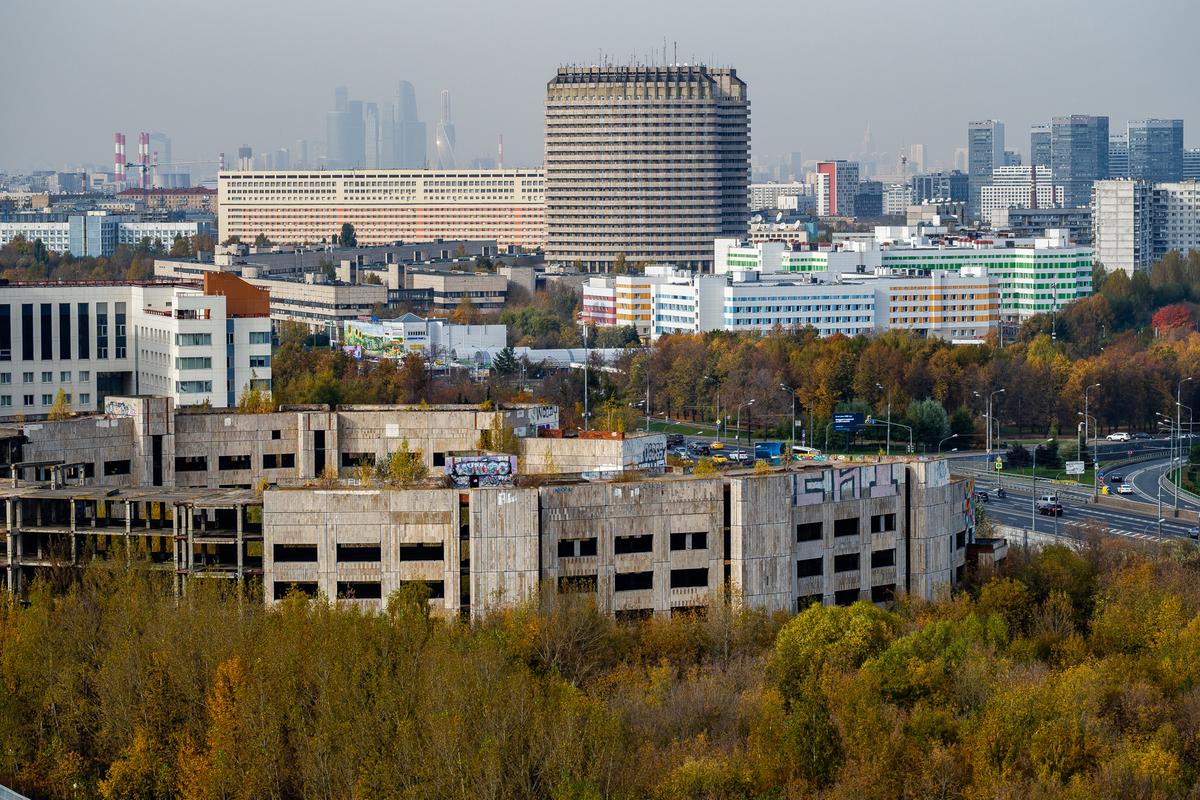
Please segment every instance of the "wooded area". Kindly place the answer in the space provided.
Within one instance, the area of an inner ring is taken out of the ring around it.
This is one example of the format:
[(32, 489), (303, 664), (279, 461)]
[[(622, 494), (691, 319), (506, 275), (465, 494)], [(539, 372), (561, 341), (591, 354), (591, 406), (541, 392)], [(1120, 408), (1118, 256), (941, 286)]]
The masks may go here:
[(471, 798), (966, 798), (1195, 798), (1200, 761), (1200, 564), (1195, 547), (1150, 556), (1095, 541), (1078, 554), (1052, 547), (1025, 561), (1014, 554), (1009, 571), (937, 604), (902, 602), (894, 609), (813, 606), (787, 621), (719, 604), (703, 615), (618, 624), (596, 612), (585, 595), (553, 596), (469, 626), (428, 618), (418, 595), (394, 596), (382, 615), (295, 597), (269, 610), (216, 583), (196, 582), (176, 601), (161, 574), (117, 562), (95, 565), (64, 595), (35, 590), (27, 607), (4, 605), (0, 614), (0, 781), (37, 798)]

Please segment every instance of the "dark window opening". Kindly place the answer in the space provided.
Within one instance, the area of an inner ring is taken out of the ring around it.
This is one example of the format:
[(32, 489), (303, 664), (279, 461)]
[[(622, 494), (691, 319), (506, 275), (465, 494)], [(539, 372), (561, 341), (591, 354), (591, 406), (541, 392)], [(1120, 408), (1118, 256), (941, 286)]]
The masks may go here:
[(90, 324), (88, 307), (89, 303), (77, 303), (77, 330), (79, 357), (81, 359), (90, 359)]
[(955, 583), (961, 583), (965, 575), (965, 565), (961, 565), (955, 568)]
[(30, 361), (34, 360), (34, 339), (33, 304), (22, 304), (21, 309), (22, 351), (22, 359), (26, 361)]
[(316, 563), (318, 559), (318, 549), (316, 544), (274, 544), (273, 549), (273, 558), (275, 562), (286, 563)]
[(616, 536), (614, 539), (614, 553), (617, 555), (635, 553), (648, 553), (653, 552), (653, 535), (649, 534), (644, 535), (626, 536)]
[(53, 351), (52, 303), (43, 303), (40, 307), (40, 340), (41, 344), (40, 351), (42, 360), (51, 360), (54, 358)]
[(671, 588), (690, 588), (707, 587), (708, 583), (708, 568), (695, 568), (693, 569), (672, 569), (670, 575), (670, 584)]
[(244, 455), (239, 455), (219, 456), (218, 461), (218, 469), (221, 471), (246, 470), (251, 469), (251, 457), (248, 453)]
[(837, 555), (834, 558), (834, 572), (839, 573), (850, 572), (858, 570), (860, 566), (860, 554), (856, 552)]
[(72, 343), (71, 330), (71, 307), (70, 303), (59, 303), (59, 339), (60, 359), (64, 360), (71, 359), (71, 347)]
[(706, 532), (690, 532), (688, 533), (677, 533), (671, 534), (670, 541), (670, 549), (673, 551), (697, 550), (706, 549), (707, 545), (707, 536)]
[(623, 610), (617, 610), (614, 615), (617, 621), (621, 623), (633, 623), (645, 621), (653, 618), (653, 609), (625, 609)]
[(821, 576), (823, 573), (823, 557), (815, 557), (817, 558), (804, 559), (797, 561), (797, 574), (798, 578), (804, 578)]
[(337, 598), (348, 599), (381, 599), (382, 595), (381, 584), (377, 582), (339, 582), (337, 584)]
[(847, 518), (835, 520), (834, 525), (834, 536), (838, 537), (857, 536), (859, 532), (859, 520), (856, 516), (851, 518)]
[(819, 594), (812, 594), (799, 597), (797, 601), (797, 613), (802, 612), (814, 604), (819, 605), (823, 603), (823, 595)]
[(895, 549), (889, 549), (887, 550), (873, 551), (871, 555), (871, 568), (890, 567), (895, 565)]
[(317, 593), (317, 584), (314, 582), (298, 582), (276, 581), (273, 588), (273, 600), (283, 600), (292, 590), (311, 598), (316, 597)]
[(273, 429), (271, 432), (271, 440), (281, 440), (281, 430), (277, 429)]
[(357, 453), (343, 452), (341, 455), (341, 468), (350, 468), (362, 465), (375, 465), (375, 458), (374, 454), (368, 453)]
[(178, 473), (191, 472), (207, 472), (207, 456), (177, 456), (175, 459), (175, 470)]
[(896, 530), (896, 516), (893, 512), (888, 514), (872, 515), (871, 520), (871, 533), (891, 532)]
[(557, 547), (558, 557), (563, 558), (594, 556), (597, 554), (597, 539), (593, 537), (584, 539), (564, 539), (559, 541)]
[(597, 589), (597, 577), (594, 575), (585, 575), (583, 576), (560, 576), (557, 581), (558, 591), (561, 593), (582, 593), (587, 592), (594, 593)]
[(403, 589), (409, 587), (424, 587), (429, 593), (429, 599), (445, 599), (445, 592), (444, 581), (399, 581), (399, 588)]
[(105, 476), (128, 475), (131, 471), (131, 461), (127, 459), (123, 460), (105, 461), (103, 465), (103, 473)]
[(440, 543), (414, 543), (400, 545), (400, 561), (442, 561), (444, 557), (444, 545)]
[(341, 562), (381, 562), (381, 545), (361, 544), (336, 544), (336, 561)]
[(295, 455), (291, 453), (284, 453), (282, 454), (264, 454), (262, 458), (262, 465), (263, 469), (295, 468)]
[(877, 603), (889, 602), (894, 599), (895, 591), (895, 584), (888, 584), (886, 585), (873, 586), (871, 590), (871, 598), (872, 602)]
[(624, 573), (616, 573), (614, 581), (614, 588), (615, 592), (648, 590), (652, 588), (653, 584), (653, 571), (644, 571), (646, 572)]
[(796, 527), (796, 538), (797, 542), (819, 541), (823, 539), (823, 523), (821, 521), (808, 523), (798, 524)]
[(846, 590), (838, 591), (834, 593), (834, 601), (836, 605), (845, 606), (851, 605), (860, 599), (860, 589), (848, 589)]
[(444, 467), (446, 462), (446, 454), (443, 452), (434, 452), (432, 456), (432, 464), (436, 467)]
[(956, 549), (961, 549), (965, 548), (966, 544), (966, 531), (964, 530), (955, 534), (955, 543)]

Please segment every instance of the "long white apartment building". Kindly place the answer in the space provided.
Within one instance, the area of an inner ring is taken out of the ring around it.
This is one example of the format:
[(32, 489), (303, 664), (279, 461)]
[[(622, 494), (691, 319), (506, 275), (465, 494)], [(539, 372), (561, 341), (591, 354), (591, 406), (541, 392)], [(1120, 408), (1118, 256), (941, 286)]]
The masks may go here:
[(359, 245), (381, 245), (399, 242), (430, 242), (438, 240), (489, 239), (503, 246), (533, 249), (545, 246), (545, 177), (543, 170), (484, 169), (458, 170), (224, 171), (218, 175), (218, 226), (221, 241), (235, 235), (249, 243), (262, 233), (274, 244), (318, 243), (338, 234), (344, 222), (353, 225)]
[(90, 413), (102, 408), (107, 395), (154, 395), (171, 397), (180, 406), (205, 404), (214, 408), (232, 407), (246, 387), (271, 389), (271, 325), (266, 294), (229, 275), (206, 276), (203, 288), (165, 283), (50, 283), (11, 284), (0, 289), (0, 418), (39, 417), (48, 414), (60, 389), (73, 412)]
[(1172, 251), (1178, 251), (1185, 254), (1193, 250), (1200, 250), (1200, 182), (1194, 180), (1180, 182), (1155, 184), (1152, 197), (1153, 246), (1155, 258), (1160, 258)]
[(651, 335), (653, 310), (652, 299), (652, 287), (674, 280), (690, 277), (691, 273), (668, 265), (651, 265), (646, 268), (644, 274), (622, 275), (600, 275), (592, 277), (582, 285), (580, 320), (596, 326), (633, 326), (642, 337)]
[(1032, 208), (1034, 196), (1036, 192), (1036, 208), (1059, 208), (1063, 206), (1064, 190), (1062, 186), (1053, 184), (1051, 167), (1047, 166), (1017, 166), (994, 167), (990, 184), (980, 187), (980, 215), (983, 223), (992, 227), (994, 212), (1014, 208)]
[(1150, 269), (1155, 261), (1173, 251), (1185, 254), (1193, 250), (1200, 250), (1200, 182), (1190, 181), (1154, 184), (1139, 180), (1122, 179), (1095, 182), (1093, 189), (1093, 208), (1092, 221), (1097, 260), (1108, 270), (1121, 269), (1132, 275), (1135, 271)]

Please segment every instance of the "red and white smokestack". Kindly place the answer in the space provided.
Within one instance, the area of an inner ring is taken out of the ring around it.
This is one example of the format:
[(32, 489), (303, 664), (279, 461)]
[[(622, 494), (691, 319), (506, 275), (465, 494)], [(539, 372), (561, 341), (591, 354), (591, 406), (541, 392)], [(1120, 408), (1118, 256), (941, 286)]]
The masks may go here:
[(124, 183), (126, 177), (125, 168), (125, 135), (119, 132), (115, 134), (114, 159), (114, 180), (118, 183)]

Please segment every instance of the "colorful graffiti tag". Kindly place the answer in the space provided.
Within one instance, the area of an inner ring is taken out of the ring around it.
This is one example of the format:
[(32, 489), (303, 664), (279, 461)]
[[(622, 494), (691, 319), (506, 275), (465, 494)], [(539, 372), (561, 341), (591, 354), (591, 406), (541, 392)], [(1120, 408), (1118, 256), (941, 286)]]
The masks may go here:
[(903, 467), (897, 464), (880, 464), (871, 466), (823, 469), (800, 472), (794, 475), (793, 491), (794, 505), (801, 506), (852, 499), (887, 497), (899, 494), (900, 474)]
[(456, 487), (463, 488), (482, 486), (496, 486), (511, 485), (516, 471), (516, 457), (509, 455), (476, 455), (474, 456), (453, 456), (447, 457), (445, 469), (447, 475)]

